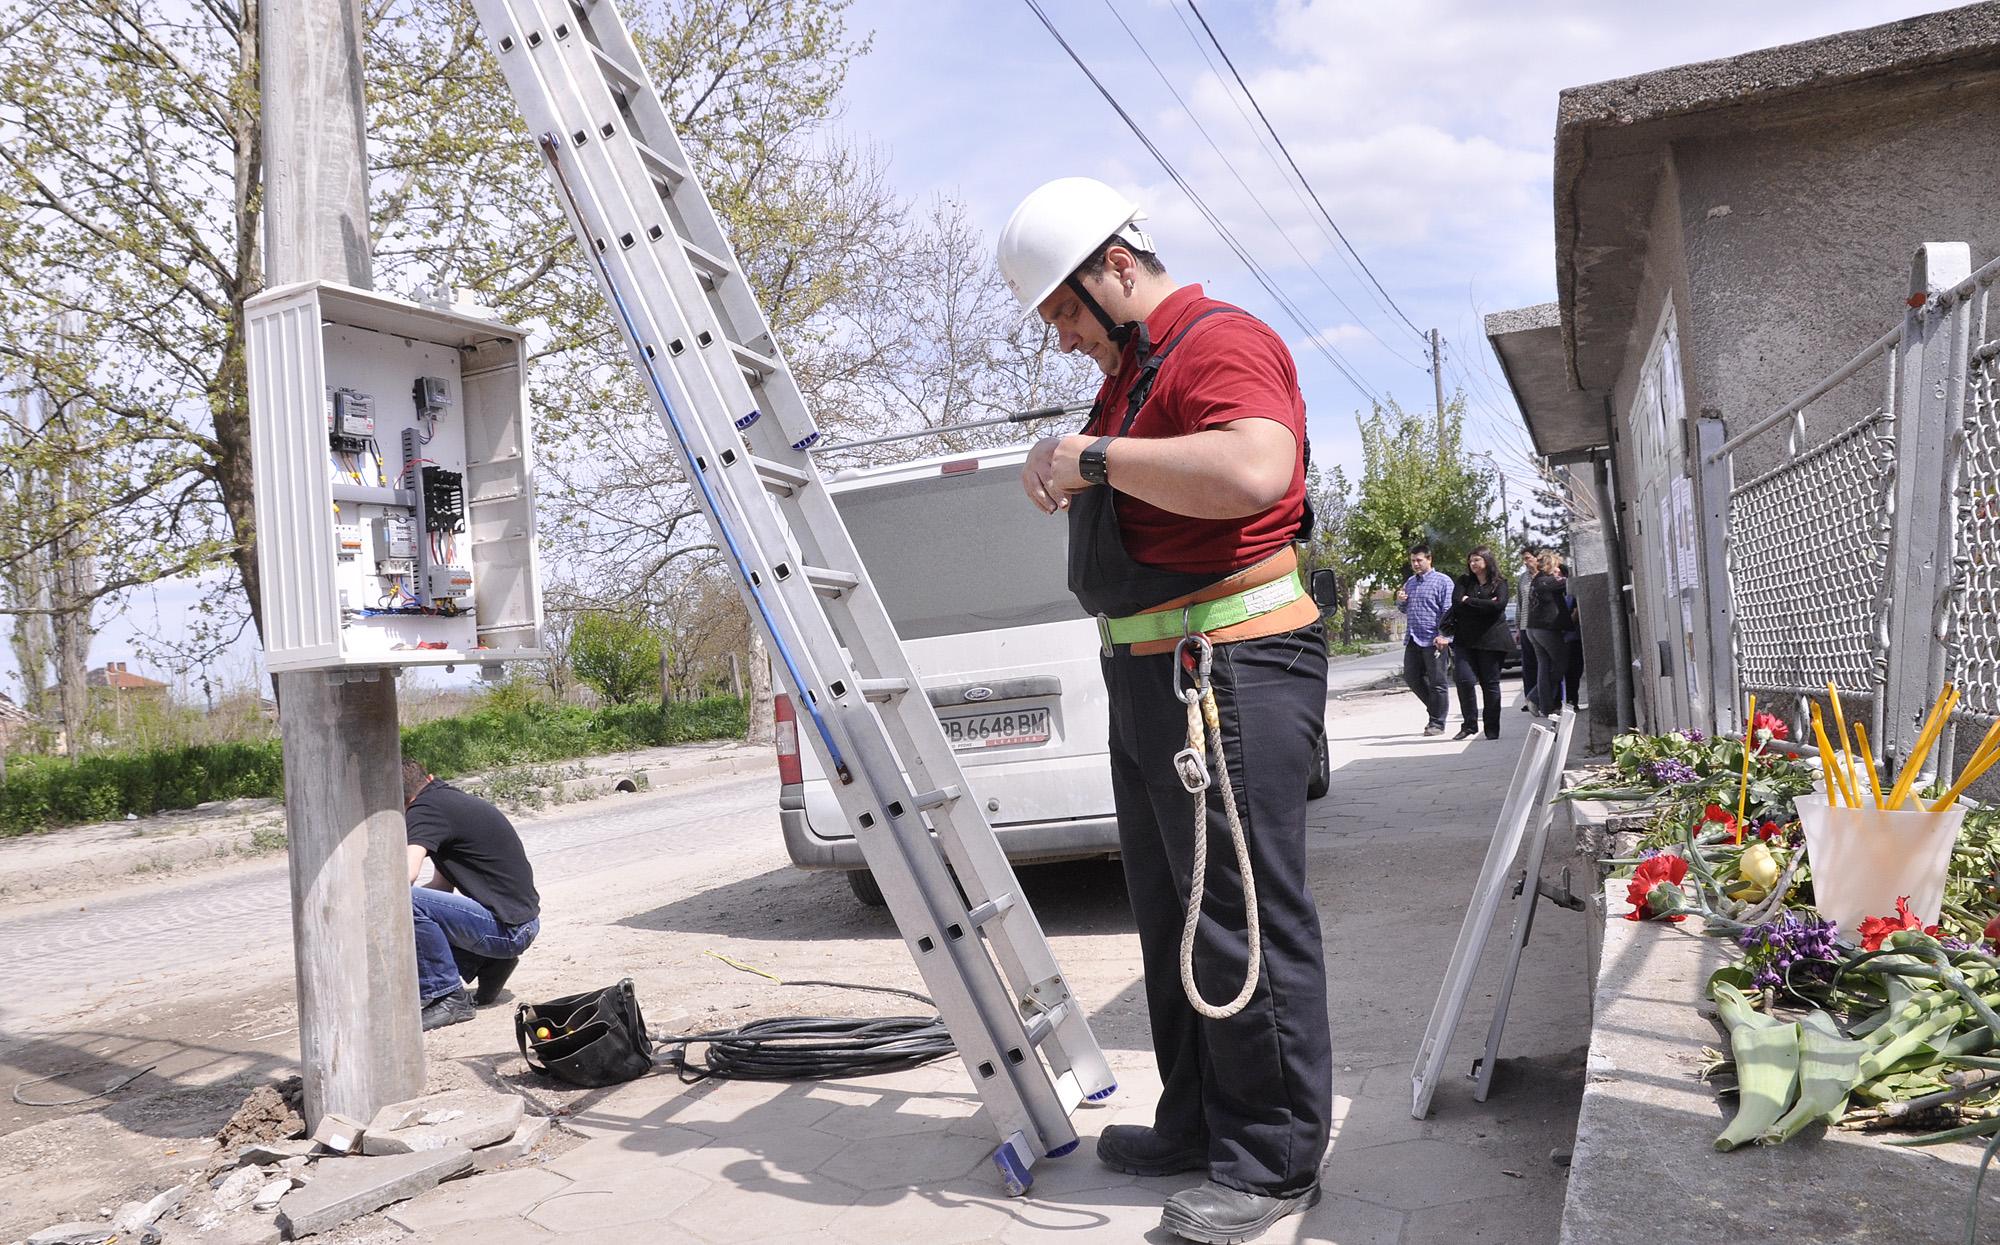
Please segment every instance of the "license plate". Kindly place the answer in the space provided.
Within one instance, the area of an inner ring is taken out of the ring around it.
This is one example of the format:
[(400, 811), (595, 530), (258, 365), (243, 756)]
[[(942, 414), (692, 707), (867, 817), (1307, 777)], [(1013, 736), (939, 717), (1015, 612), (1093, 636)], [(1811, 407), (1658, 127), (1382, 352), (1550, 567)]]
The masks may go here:
[(1045, 743), (1050, 739), (1050, 710), (1043, 708), (941, 718), (941, 726), (953, 750), (979, 750), (989, 748), (1022, 746)]

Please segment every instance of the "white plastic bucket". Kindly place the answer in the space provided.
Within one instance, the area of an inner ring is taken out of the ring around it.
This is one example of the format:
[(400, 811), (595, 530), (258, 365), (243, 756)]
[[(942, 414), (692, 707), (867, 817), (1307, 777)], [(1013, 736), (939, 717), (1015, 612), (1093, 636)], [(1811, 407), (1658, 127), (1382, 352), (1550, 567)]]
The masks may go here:
[(1926, 926), (1938, 923), (1950, 857), (1966, 813), (1962, 806), (1933, 814), (1912, 796), (1899, 811), (1829, 805), (1822, 792), (1798, 796), (1795, 806), (1804, 832), (1816, 903), (1821, 916), (1837, 922), (1841, 937), (1858, 944), (1862, 919), (1873, 916), (1895, 917), (1898, 897), (1907, 897), (1910, 911)]

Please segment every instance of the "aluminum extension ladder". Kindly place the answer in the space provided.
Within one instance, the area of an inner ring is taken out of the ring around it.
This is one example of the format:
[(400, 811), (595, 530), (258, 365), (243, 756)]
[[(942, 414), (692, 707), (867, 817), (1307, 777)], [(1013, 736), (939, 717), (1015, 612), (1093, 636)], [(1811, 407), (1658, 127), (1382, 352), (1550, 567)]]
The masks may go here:
[(974, 799), (808, 451), (820, 435), (612, 0), (474, 0), (482, 25), (649, 390), (774, 655), (863, 853), (1002, 1141), (992, 1158), (1011, 1193), (1026, 1193), (1035, 1160), (1067, 1154), (1079, 1143), (1069, 1115), (1081, 1099), (1103, 1099), (1116, 1090), (1112, 1073), (995, 836)]

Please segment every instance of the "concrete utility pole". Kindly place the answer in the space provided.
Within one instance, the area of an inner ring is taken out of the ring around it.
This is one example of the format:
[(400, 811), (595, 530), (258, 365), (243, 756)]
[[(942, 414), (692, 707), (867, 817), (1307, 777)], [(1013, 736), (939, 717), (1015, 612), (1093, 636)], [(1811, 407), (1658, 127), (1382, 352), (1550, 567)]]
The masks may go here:
[(1436, 408), (1438, 452), (1440, 462), (1444, 461), (1446, 450), (1446, 414), (1441, 359), (1442, 350), (1439, 330), (1434, 328), (1430, 331), (1431, 359), (1431, 370), (1434, 381)]
[[(395, 684), (388, 671), (370, 670), (361, 681), (337, 681), (327, 672), (277, 675), (283, 747), (301, 1052), (308, 1126), (332, 1112), (365, 1122), (383, 1105), (419, 1095), (426, 1088), (406, 859)], [(267, 276), (270, 285), (325, 279), (372, 288), (366, 173), (360, 18), (353, 0), (291, 0), (260, 5)]]

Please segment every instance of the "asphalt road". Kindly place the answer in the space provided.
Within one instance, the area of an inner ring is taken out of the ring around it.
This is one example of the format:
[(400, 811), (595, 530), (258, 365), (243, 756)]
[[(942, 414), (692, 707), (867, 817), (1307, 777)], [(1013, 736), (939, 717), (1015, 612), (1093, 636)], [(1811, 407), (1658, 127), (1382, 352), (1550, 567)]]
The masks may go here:
[[(276, 857), (264, 862), (74, 903), (49, 904), (0, 920), (0, 976), (9, 997), (8, 1022), (52, 1015), (99, 1000), (106, 992), (156, 984), (164, 978), (191, 972), (212, 974), (217, 965), (247, 962), (265, 951), (282, 951), (288, 963), (292, 939), (287, 863)], [(778, 840), (775, 777), (766, 773), (598, 800), (519, 819), (541, 888), (627, 865), (654, 844), (677, 857), (767, 848)]]

